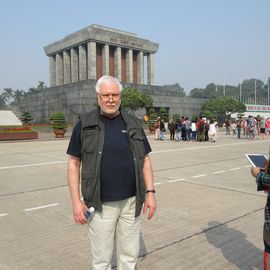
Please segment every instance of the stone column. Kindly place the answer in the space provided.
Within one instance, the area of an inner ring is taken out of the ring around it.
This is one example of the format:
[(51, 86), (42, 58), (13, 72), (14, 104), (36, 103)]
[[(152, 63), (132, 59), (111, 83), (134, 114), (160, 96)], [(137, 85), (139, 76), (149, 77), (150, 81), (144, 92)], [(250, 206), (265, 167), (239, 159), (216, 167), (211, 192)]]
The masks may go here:
[(71, 82), (77, 82), (78, 80), (78, 55), (77, 50), (76, 48), (72, 48), (71, 51)]
[(49, 63), (50, 79), (50, 86), (52, 87), (56, 85), (56, 57), (55, 55), (53, 56), (49, 56)]
[(56, 56), (56, 86), (61, 85), (63, 85), (63, 57), (62, 53), (57, 53)]
[(89, 42), (87, 43), (87, 47), (88, 55), (87, 53), (88, 63), (88, 79), (92, 79), (96, 80), (97, 76), (96, 75), (96, 43), (94, 42)]
[(82, 80), (86, 80), (87, 78), (87, 64), (86, 47), (83, 45), (79, 45), (79, 78), (80, 82)]
[(64, 72), (64, 84), (67, 84), (71, 82), (71, 66), (70, 51), (65, 51), (63, 52), (63, 56), (64, 66), (63, 64)]
[(115, 76), (120, 82), (121, 80), (122, 71), (121, 66), (121, 47), (117, 47), (115, 51), (114, 58), (115, 56)]
[(129, 83), (133, 83), (133, 51), (130, 49), (128, 49), (127, 54), (127, 81)]
[(149, 85), (153, 85), (154, 83), (154, 54), (150, 53), (147, 56), (147, 82)]
[(108, 46), (107, 44), (103, 46), (102, 53), (102, 70), (103, 68), (102, 74), (105, 75), (109, 75), (109, 44)]
[(143, 52), (140, 51), (138, 54), (137, 59), (137, 83), (140, 84), (144, 84), (144, 59)]

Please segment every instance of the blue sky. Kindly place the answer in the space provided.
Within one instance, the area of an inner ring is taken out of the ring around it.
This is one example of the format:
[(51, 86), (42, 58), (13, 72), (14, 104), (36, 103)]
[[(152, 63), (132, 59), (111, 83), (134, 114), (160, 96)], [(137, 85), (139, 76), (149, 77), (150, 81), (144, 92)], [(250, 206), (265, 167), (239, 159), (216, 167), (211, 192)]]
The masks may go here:
[(155, 81), (157, 85), (178, 83), (188, 92), (195, 87), (204, 87), (209, 83), (223, 84), (224, 80), (226, 84), (236, 85), (243, 79), (257, 78), (266, 82), (270, 74), (270, 37), (269, 33), (270, 19), (270, 0), (176, 0), (158, 1), (150, 0), (124, 1), (56, 0), (11, 0), (1, 1), (0, 18), (0, 90), (7, 87), (26, 90), (42, 81), (49, 85), (49, 76), (48, 59), (44, 52), (43, 47), (91, 24), (98, 24), (134, 33), (141, 37), (159, 43), (160, 46), (155, 58)]

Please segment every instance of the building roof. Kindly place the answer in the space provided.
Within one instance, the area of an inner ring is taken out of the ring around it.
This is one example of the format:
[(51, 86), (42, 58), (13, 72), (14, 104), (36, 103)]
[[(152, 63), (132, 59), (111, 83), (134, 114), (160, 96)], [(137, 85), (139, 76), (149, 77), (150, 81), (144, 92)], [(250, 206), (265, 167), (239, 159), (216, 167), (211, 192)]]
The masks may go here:
[(80, 45), (88, 42), (93, 41), (97, 43), (106, 44), (113, 46), (119, 47), (128, 48), (141, 51), (151, 53), (156, 53), (160, 44), (138, 37), (136, 34), (116, 29), (95, 24), (94, 24), (87, 27), (66, 36), (62, 39), (59, 40), (44, 47), (45, 53), (49, 56)]

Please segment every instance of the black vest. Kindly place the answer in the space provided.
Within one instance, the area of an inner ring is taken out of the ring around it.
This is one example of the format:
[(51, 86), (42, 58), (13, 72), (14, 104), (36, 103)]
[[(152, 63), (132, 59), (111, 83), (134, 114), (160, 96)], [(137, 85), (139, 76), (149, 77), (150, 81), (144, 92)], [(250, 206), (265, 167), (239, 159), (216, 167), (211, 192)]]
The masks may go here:
[[(95, 110), (81, 115), (80, 118), (82, 126), (81, 135), (81, 159), (82, 163), (81, 176), (81, 184), (82, 194), (85, 202), (88, 207), (93, 206), (98, 211), (102, 212), (102, 204), (100, 196), (100, 165), (104, 141), (105, 130), (104, 123), (101, 121), (99, 108)], [(139, 119), (121, 110), (122, 116), (127, 126), (127, 130), (129, 142), (134, 160), (136, 184), (136, 209), (135, 216), (139, 215), (145, 199), (145, 189), (143, 173), (145, 150), (144, 141), (146, 138)]]

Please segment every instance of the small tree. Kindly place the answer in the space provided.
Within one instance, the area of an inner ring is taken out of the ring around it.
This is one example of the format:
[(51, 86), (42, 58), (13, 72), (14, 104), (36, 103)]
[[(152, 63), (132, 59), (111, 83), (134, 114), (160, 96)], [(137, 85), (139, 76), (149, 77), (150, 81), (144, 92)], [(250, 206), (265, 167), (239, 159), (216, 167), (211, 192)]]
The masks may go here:
[(178, 114), (173, 114), (173, 116), (172, 117), (174, 122), (178, 121), (180, 119), (180, 115)]
[(52, 115), (50, 119), (50, 120), (52, 123), (51, 125), (52, 129), (64, 129), (68, 126), (67, 125), (64, 114), (60, 112), (57, 112), (53, 114)]
[(167, 122), (168, 120), (168, 112), (166, 108), (162, 107), (161, 107), (159, 111), (158, 116), (162, 118), (160, 119), (162, 119)]
[(33, 119), (30, 114), (29, 112), (25, 112), (21, 115), (19, 116), (21, 117), (19, 117), (22, 123), (25, 124), (29, 124)]
[(154, 108), (150, 108), (148, 111), (149, 118), (147, 122), (147, 126), (149, 127), (153, 127), (154, 126), (157, 119), (157, 114)]

